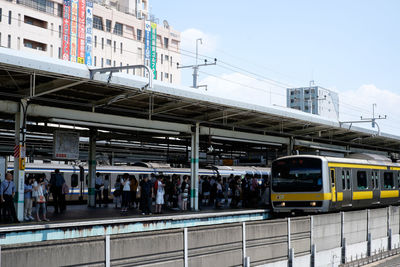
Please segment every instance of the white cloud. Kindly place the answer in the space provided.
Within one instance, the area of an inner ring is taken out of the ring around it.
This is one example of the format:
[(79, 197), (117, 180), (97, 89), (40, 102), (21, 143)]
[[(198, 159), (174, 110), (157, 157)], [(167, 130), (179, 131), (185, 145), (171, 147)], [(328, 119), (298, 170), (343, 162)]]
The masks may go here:
[[(207, 55), (208, 56), (212, 56), (216, 50), (218, 45), (218, 36), (210, 34), (194, 28), (189, 29), (185, 30), (181, 33), (181, 46), (182, 52), (186, 54), (190, 51), (194, 57), (196, 50), (196, 40), (200, 38), (202, 39), (202, 44), (199, 43), (199, 54)], [(184, 61), (190, 60), (192, 61), (194, 60), (183, 56)]]
[[(387, 115), (387, 120), (377, 120), (378, 123), (382, 132), (400, 135), (400, 95), (387, 90), (380, 89), (371, 84), (369, 85), (363, 85), (355, 90), (351, 90), (340, 93), (340, 121), (351, 120), (360, 120), (360, 117), (368, 118), (372, 118), (372, 104), (378, 104), (375, 108), (375, 116), (381, 115), (382, 116)], [(371, 123), (367, 124), (358, 124), (356, 125), (367, 128), (371, 128)]]

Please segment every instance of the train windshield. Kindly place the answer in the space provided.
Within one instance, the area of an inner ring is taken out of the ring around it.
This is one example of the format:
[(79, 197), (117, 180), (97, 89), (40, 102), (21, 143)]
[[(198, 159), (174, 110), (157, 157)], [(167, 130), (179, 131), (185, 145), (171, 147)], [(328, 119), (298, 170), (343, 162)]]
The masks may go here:
[(288, 158), (290, 159), (285, 159), (274, 161), (272, 165), (272, 187), (273, 191), (278, 192), (295, 192), (318, 191), (322, 190), (322, 160), (315, 158)]

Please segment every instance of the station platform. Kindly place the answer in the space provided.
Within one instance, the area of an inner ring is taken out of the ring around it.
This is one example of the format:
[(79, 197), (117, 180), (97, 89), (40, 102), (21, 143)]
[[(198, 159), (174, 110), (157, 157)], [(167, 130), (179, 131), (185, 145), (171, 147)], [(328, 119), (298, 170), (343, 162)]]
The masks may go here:
[(115, 209), (114, 205), (109, 205), (105, 207), (90, 208), (85, 205), (70, 205), (65, 212), (58, 214), (54, 214), (52, 206), (48, 207), (48, 216), (49, 222), (41, 221), (23, 222), (16, 224), (4, 224), (0, 225), (0, 245), (10, 245), (53, 240), (60, 240), (76, 238), (87, 238), (99, 236), (131, 233), (138, 232), (161, 230), (166, 230), (189, 227), (261, 220), (270, 218), (269, 210), (265, 209), (214, 209), (207, 207), (200, 211), (184, 211), (167, 210), (160, 214), (142, 215), (140, 211), (136, 209), (128, 210), (127, 215), (121, 215), (120, 209)]

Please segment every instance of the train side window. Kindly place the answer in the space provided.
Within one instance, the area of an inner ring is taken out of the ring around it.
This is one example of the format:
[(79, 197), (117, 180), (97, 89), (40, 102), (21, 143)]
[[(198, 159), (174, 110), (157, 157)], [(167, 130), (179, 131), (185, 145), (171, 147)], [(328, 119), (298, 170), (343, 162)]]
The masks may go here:
[(346, 188), (346, 181), (345, 172), (346, 171), (342, 170), (342, 190), (345, 190)]
[(367, 176), (365, 171), (357, 171), (357, 185), (358, 189), (363, 190), (368, 188), (367, 183)]
[(375, 173), (375, 183), (377, 190), (379, 187), (379, 173), (377, 170)]
[(375, 183), (375, 175), (373, 170), (371, 173), (371, 185), (372, 189), (375, 189), (376, 188)]
[(346, 172), (347, 187), (347, 188), (349, 191), (351, 187), (350, 180), (350, 172), (348, 169)]
[(393, 173), (391, 172), (384, 172), (384, 188), (387, 189), (392, 189), (394, 188), (394, 184)]
[(397, 172), (397, 178), (398, 184), (398, 188), (400, 188), (400, 172)]
[(330, 173), (331, 175), (331, 181), (332, 187), (335, 187), (335, 170), (333, 169), (332, 168)]

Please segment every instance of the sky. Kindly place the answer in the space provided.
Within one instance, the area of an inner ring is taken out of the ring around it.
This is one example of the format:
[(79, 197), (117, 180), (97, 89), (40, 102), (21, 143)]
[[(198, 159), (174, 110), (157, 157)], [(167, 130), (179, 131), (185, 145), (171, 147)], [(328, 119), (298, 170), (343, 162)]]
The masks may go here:
[[(196, 38), (202, 38), (203, 44), (199, 45), (200, 60), (217, 58), (217, 65), (200, 68), (199, 84), (207, 84), (207, 91), (203, 89), (192, 89), (212, 95), (235, 99), (260, 105), (286, 105), (286, 88), (308, 86), (313, 79), (317, 85), (339, 92), (340, 121), (353, 120), (372, 116), (372, 104), (376, 103), (376, 115), (387, 115), (387, 119), (378, 122), (382, 132), (400, 135), (400, 52), (400, 37), (398, 33), (400, 26), (400, 1), (394, 0), (339, 0), (331, 1), (309, 0), (263, 0), (247, 1), (225, 0), (150, 0), (150, 12), (162, 21), (167, 20), (170, 26), (181, 32), (181, 41), (182, 56), (180, 64), (194, 64)], [(192, 85), (192, 70), (184, 70), (182, 74), (182, 85)], [(360, 124), (359, 126), (370, 128), (370, 124)]]

